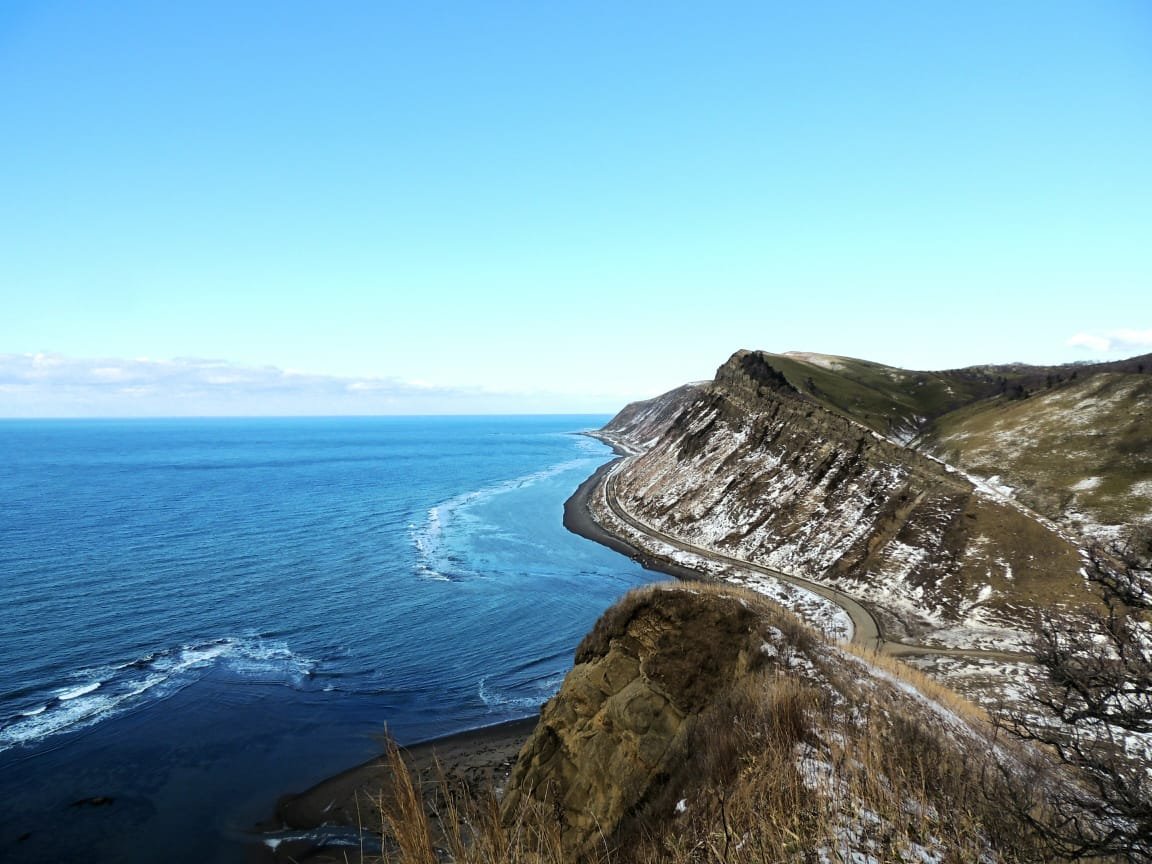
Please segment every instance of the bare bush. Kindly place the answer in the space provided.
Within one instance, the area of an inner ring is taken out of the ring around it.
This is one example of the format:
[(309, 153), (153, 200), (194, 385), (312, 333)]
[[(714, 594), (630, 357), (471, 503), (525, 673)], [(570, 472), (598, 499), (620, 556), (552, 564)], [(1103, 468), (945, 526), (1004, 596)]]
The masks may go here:
[(1032, 696), (1033, 705), (1000, 718), (998, 724), (1016, 738), (1039, 745), (1073, 771), (1071, 781), (1046, 783), (1047, 806), (1040, 806), (1034, 797), (1040, 786), (1020, 787), (1016, 808), (1056, 853), (1070, 860), (1108, 856), (1131, 862), (1152, 862), (1152, 588), (1152, 533), (1138, 533), (1122, 544), (1098, 545), (1089, 550), (1085, 574), (1100, 590), (1102, 605), (1071, 616), (1043, 615), (1033, 641), (1036, 660), (1046, 670), (1049, 686)]

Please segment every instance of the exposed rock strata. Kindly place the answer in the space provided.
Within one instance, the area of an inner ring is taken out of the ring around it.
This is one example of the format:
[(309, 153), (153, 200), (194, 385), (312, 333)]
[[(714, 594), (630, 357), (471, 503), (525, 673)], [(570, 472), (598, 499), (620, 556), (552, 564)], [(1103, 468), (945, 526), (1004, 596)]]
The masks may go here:
[(644, 449), (655, 444), (683, 409), (685, 404), (699, 395), (708, 386), (708, 382), (685, 385), (653, 399), (627, 405), (606, 425), (604, 431), (611, 433), (617, 431), (624, 433), (622, 437), (634, 447)]
[[(631, 407), (605, 429), (645, 452), (619, 472), (613, 489), (623, 507), (670, 536), (834, 585), (879, 607), (890, 633), (947, 644), (1014, 648), (1014, 632), (1027, 627), (1036, 601), (1073, 603), (1082, 598), (1077, 551), (1069, 541), (1006, 501), (980, 493), (968, 479), (935, 460), (894, 443), (804, 397), (759, 352), (740, 351), (721, 367), (711, 386), (684, 390), (673, 400), (663, 398), (659, 416), (664, 419), (662, 435), (652, 424), (653, 412)], [(642, 427), (630, 418), (647, 418)]]

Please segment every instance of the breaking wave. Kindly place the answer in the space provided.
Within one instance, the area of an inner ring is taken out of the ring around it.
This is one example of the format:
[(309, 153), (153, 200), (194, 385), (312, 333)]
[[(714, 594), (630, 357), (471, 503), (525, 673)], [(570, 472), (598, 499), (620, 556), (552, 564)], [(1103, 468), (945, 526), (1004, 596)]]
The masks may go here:
[(283, 644), (255, 638), (223, 638), (208, 642), (150, 653), (125, 663), (79, 670), (66, 676), (71, 681), (40, 693), (30, 694), (11, 716), (0, 718), (0, 751), (38, 742), (53, 735), (79, 730), (177, 692), (200, 678), (212, 667), (223, 667), (239, 675), (298, 683), (312, 676), (315, 662), (295, 655)]
[[(444, 581), (452, 581), (476, 574), (446, 548), (445, 538), (452, 529), (469, 521), (471, 508), (494, 497), (531, 486), (569, 471), (588, 468), (590, 457), (585, 457), (566, 461), (535, 472), (458, 495), (430, 508), (422, 525), (410, 524), (409, 529), (412, 544), (416, 553), (416, 573), (423, 578)], [(594, 451), (581, 445), (581, 449), (592, 455)]]
[(480, 679), (478, 685), (478, 694), (489, 710), (502, 711), (507, 708), (526, 709), (537, 709), (558, 691), (568, 670), (564, 669), (541, 678), (511, 686), (503, 686), (490, 680), (487, 676)]

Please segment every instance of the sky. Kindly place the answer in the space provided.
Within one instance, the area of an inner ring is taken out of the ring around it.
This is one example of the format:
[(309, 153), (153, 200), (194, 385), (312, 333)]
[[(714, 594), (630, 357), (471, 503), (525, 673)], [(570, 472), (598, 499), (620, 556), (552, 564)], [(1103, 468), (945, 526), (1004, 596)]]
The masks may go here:
[(1152, 351), (1152, 6), (1145, 0), (753, 2), (396, 2), (0, 0), (0, 416), (608, 412), (692, 380), (706, 379), (737, 348), (817, 351), (925, 370), (1014, 361), (1038, 363), (1105, 360)]

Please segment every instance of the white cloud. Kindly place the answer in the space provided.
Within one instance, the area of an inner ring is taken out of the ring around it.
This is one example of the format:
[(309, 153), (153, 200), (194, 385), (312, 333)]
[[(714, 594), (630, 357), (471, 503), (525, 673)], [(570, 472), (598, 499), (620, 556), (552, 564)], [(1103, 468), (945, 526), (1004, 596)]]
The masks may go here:
[(92, 369), (92, 376), (101, 380), (117, 381), (122, 380), (125, 376), (124, 370), (118, 367), (97, 367)]
[(345, 377), (315, 374), (269, 366), (251, 367), (216, 359), (188, 358), (157, 360), (146, 358), (76, 358), (55, 354), (0, 354), (0, 416), (133, 416), (502, 413), (568, 412), (575, 413), (611, 413), (624, 403), (612, 395), (576, 396), (553, 393), (511, 393), (464, 387), (448, 387), (390, 377)]
[(1115, 349), (1125, 352), (1140, 352), (1152, 350), (1152, 328), (1141, 331), (1130, 329), (1121, 329), (1114, 332), (1113, 336)]
[(1122, 328), (1102, 333), (1080, 332), (1067, 339), (1066, 345), (1083, 348), (1096, 353), (1111, 353), (1127, 355), (1144, 353), (1152, 350), (1152, 329), (1140, 330), (1129, 328)]
[(349, 392), (372, 392), (386, 389), (386, 384), (379, 381), (374, 381), (354, 380), (347, 383), (346, 387)]
[(1068, 339), (1066, 344), (1070, 346), (1083, 348), (1094, 352), (1103, 353), (1110, 350), (1111, 342), (1107, 337), (1086, 333), (1077, 333)]

